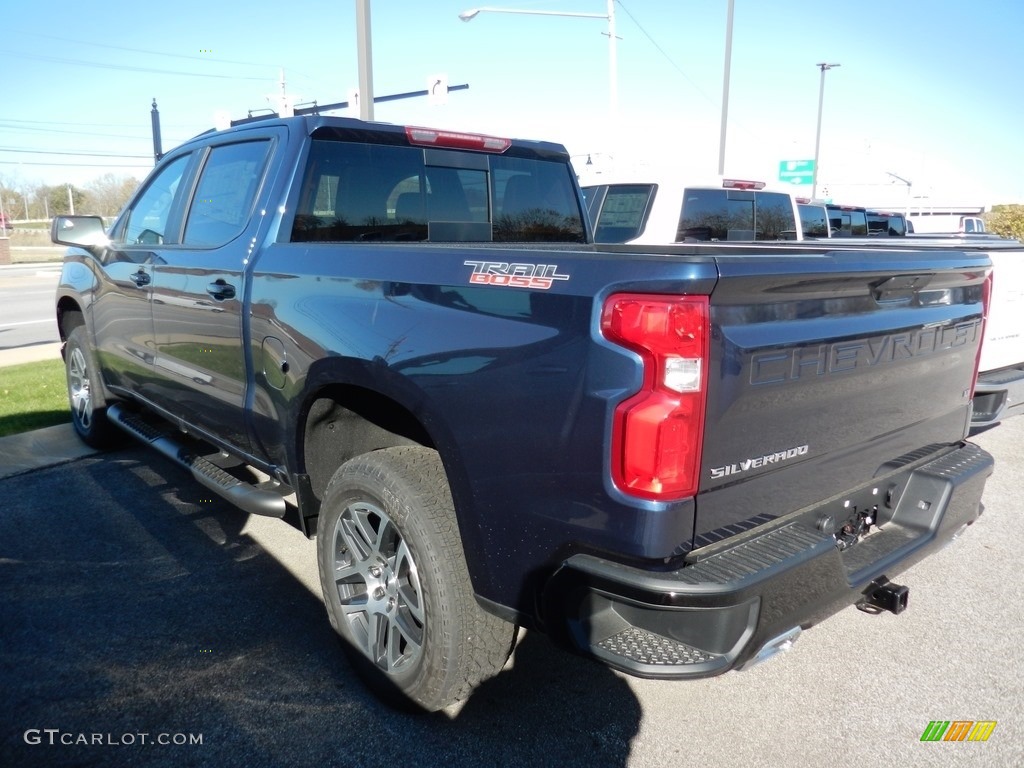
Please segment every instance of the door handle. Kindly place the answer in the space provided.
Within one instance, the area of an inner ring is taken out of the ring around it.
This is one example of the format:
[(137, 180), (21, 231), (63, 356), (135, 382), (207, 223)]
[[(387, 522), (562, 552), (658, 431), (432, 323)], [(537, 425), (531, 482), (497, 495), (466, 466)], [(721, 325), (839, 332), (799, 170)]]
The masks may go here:
[(142, 287), (148, 285), (151, 281), (150, 275), (141, 269), (138, 271), (130, 275), (129, 278), (137, 287)]
[(223, 279), (219, 279), (214, 282), (209, 284), (206, 290), (215, 300), (221, 301), (234, 298), (236, 294), (235, 287), (227, 283)]

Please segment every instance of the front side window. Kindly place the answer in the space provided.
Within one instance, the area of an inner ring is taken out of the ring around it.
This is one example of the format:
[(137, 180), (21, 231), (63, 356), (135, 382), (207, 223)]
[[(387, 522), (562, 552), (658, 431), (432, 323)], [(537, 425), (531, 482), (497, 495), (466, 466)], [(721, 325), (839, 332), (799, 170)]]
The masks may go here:
[(189, 211), (185, 229), (184, 242), (187, 246), (214, 247), (223, 245), (241, 233), (249, 219), (266, 164), (270, 140), (237, 143), (214, 147), (206, 159)]
[(175, 159), (162, 169), (133, 203), (129, 212), (121, 243), (127, 245), (139, 244), (158, 245), (176, 238), (167, 230), (171, 223), (171, 215), (178, 188), (191, 156), (187, 154)]

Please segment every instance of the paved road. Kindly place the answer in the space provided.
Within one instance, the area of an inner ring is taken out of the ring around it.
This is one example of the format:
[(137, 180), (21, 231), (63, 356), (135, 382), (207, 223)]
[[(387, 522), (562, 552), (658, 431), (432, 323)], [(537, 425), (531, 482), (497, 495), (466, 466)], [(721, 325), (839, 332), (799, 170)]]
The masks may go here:
[(57, 342), (59, 338), (54, 312), (54, 296), (60, 273), (60, 264), (33, 264), (0, 267), (0, 350), (11, 349)]
[[(900, 616), (869, 616), (850, 608), (806, 633), (789, 653), (751, 670), (702, 681), (675, 684), (629, 679), (551, 648), (544, 638), (526, 633), (509, 667), (459, 709), (426, 718), (399, 714), (382, 707), (364, 691), (344, 661), (328, 626), (316, 582), (313, 545), (285, 522), (248, 517), (208, 494), (157, 455), (130, 449), (0, 480), (0, 766), (400, 766), (673, 766), (1019, 766), (1024, 764), (1024, 644), (1021, 639), (1024, 580), (1019, 543), (1024, 417), (976, 436), (999, 462), (986, 492), (986, 513), (961, 539), (899, 579), (911, 588), (909, 609)], [(985, 743), (921, 743), (920, 737), (930, 720), (995, 720), (999, 724)], [(202, 744), (155, 744), (164, 734), (169, 741), (201, 738)]]

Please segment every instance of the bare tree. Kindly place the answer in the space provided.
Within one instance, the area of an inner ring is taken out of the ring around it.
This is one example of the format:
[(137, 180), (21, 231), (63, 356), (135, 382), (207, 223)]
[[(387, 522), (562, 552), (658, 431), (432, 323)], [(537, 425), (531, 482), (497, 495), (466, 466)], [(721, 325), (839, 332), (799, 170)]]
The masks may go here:
[(128, 200), (139, 184), (138, 180), (130, 176), (117, 176), (111, 172), (93, 180), (86, 185), (87, 203), (90, 212), (106, 216), (116, 215)]

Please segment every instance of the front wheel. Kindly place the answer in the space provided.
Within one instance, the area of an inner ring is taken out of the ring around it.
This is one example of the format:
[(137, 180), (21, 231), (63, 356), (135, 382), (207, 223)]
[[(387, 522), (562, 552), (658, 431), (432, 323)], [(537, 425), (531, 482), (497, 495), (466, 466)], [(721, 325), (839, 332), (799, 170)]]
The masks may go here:
[(95, 448), (110, 448), (116, 441), (116, 429), (106, 418), (106, 405), (95, 360), (84, 325), (77, 325), (68, 336), (64, 351), (68, 397), (74, 429), (83, 442)]
[(318, 523), (318, 564), (325, 601), (332, 625), (344, 641), (347, 654), (363, 680), (388, 703), (402, 707), (435, 711), (466, 697), (474, 686), (497, 673), (508, 659), (515, 627), (481, 609), (475, 600), (445, 474), (437, 452), (421, 447), (405, 446), (378, 451), (355, 458), (338, 469), (325, 492)]

